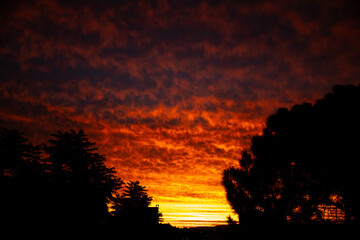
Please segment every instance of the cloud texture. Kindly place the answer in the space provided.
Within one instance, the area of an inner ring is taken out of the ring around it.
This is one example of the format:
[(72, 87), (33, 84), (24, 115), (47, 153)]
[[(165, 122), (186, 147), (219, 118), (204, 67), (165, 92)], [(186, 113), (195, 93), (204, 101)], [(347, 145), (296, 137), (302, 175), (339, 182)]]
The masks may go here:
[[(224, 221), (229, 212), (220, 182), (223, 169), (235, 164), (242, 150), (248, 148), (252, 136), (261, 132), (266, 117), (277, 109), (306, 101), (312, 102), (329, 91), (334, 84), (359, 84), (360, 67), (360, 37), (359, 4), (355, 1), (155, 1), (41, 1), (11, 1), (1, 6), (0, 33), (0, 126), (19, 129), (37, 143), (45, 141), (52, 132), (71, 128), (82, 129), (98, 144), (100, 152), (107, 156), (109, 166), (114, 166), (124, 180), (139, 180), (147, 186), (164, 213), (165, 220), (177, 225), (194, 224), (201, 225), (202, 221)], [(214, 209), (213, 214), (204, 216), (204, 209)], [(191, 213), (184, 211), (188, 207), (192, 209)]]

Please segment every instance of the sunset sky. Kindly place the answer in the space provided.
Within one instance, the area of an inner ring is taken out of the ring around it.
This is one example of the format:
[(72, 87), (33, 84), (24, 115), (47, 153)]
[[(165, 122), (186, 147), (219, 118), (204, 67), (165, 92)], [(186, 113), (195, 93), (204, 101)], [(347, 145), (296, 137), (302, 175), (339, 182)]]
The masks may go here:
[(176, 226), (206, 226), (226, 223), (226, 217), (232, 212), (227, 202), (221, 180), (223, 170), (238, 163), (241, 151), (248, 148), (253, 135), (260, 134), (267, 116), (275, 112), (277, 108), (314, 101), (329, 92), (334, 84), (360, 84), (360, 1), (194, 1), (189, 0), (129, 1), (62, 0), (20, 1), (11, 0), (0, 3), (0, 127), (20, 130), (33, 142), (39, 144), (48, 140), (51, 134), (59, 130), (82, 129), (99, 148), (98, 152), (107, 156), (107, 166), (116, 168), (118, 174), (124, 181), (137, 180), (149, 190), (149, 195), (154, 196), (153, 205), (159, 204), (166, 223)]

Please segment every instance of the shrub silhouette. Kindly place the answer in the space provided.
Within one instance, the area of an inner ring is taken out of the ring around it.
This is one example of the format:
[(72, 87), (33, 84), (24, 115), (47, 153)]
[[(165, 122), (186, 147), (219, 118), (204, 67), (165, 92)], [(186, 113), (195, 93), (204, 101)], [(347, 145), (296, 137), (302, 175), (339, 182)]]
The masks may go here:
[[(222, 182), (227, 192), (227, 199), (234, 210), (239, 216), (240, 224), (247, 225), (262, 223), (266, 224), (285, 223), (324, 223), (338, 221), (346, 223), (360, 223), (360, 198), (358, 193), (360, 180), (357, 167), (360, 157), (359, 147), (360, 143), (360, 87), (335, 85), (332, 93), (328, 94), (313, 105), (306, 103), (294, 106), (289, 110), (282, 108), (268, 118), (262, 135), (253, 137), (250, 150), (243, 152), (239, 168), (232, 167), (224, 170)], [(336, 212), (335, 216), (329, 213)]]

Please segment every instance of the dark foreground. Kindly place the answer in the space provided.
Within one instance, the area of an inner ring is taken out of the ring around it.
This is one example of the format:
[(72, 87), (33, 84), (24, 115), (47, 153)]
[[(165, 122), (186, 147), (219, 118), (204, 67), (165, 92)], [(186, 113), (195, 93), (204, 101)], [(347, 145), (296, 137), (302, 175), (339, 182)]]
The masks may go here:
[(83, 239), (87, 238), (94, 239), (127, 239), (132, 240), (136, 239), (183, 240), (209, 240), (242, 239), (269, 239), (274, 237), (278, 239), (306, 239), (310, 238), (323, 239), (338, 237), (342, 239), (349, 239), (359, 235), (360, 230), (360, 226), (356, 225), (295, 225), (269, 226), (262, 226), (242, 227), (238, 225), (228, 226), (188, 228), (177, 228), (167, 224), (160, 224), (155, 226), (104, 226), (100, 227), (90, 226), (82, 226), (62, 228), (60, 227), (51, 227), (47, 226), (45, 229), (40, 226), (24, 227), (18, 229), (8, 228), (2, 232), (7, 232), (13, 237), (22, 236), (53, 239), (58, 238), (70, 239), (75, 238)]

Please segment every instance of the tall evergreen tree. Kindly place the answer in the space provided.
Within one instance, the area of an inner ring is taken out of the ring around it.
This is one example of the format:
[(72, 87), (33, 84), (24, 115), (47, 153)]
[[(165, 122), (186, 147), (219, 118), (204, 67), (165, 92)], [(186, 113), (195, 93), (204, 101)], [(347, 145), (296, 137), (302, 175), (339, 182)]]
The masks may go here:
[(49, 146), (47, 147), (48, 159), (53, 175), (54, 188), (52, 190), (54, 201), (54, 209), (58, 216), (66, 217), (70, 223), (80, 222), (85, 223), (95, 223), (101, 220), (108, 215), (108, 204), (116, 194), (122, 185), (121, 179), (115, 176), (115, 172), (114, 168), (109, 168), (105, 166), (105, 156), (96, 153), (95, 143), (89, 141), (88, 137), (81, 131), (77, 131), (72, 130), (64, 133), (62, 131), (52, 135), (53, 139), (49, 140)]
[(143, 208), (147, 208), (151, 204), (152, 198), (153, 197), (148, 196), (146, 187), (141, 185), (139, 181), (131, 181), (127, 183), (126, 184), (122, 193), (114, 202), (114, 207), (113, 205), (114, 213), (115, 214), (116, 214), (122, 210), (133, 209)]
[(41, 151), (40, 146), (35, 146), (28, 141), (19, 131), (15, 130), (2, 129), (0, 132), (0, 187), (1, 191), (0, 206), (0, 215), (6, 224), (28, 224), (31, 220), (34, 224), (46, 216), (46, 209), (47, 201), (46, 190), (48, 186), (47, 175), (41, 160)]

